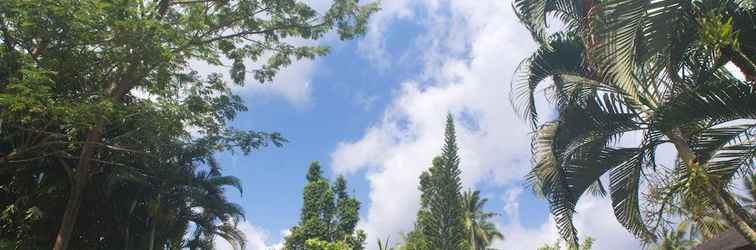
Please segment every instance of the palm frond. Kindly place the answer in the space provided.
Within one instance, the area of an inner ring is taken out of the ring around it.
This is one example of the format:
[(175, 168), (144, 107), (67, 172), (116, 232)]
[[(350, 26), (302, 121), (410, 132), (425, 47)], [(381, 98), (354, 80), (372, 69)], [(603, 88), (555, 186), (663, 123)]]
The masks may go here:
[(712, 126), (726, 122), (741, 119), (756, 119), (756, 93), (751, 85), (732, 79), (713, 79), (702, 84), (695, 88), (681, 93), (658, 111), (654, 119), (659, 130), (666, 131), (675, 128), (689, 126), (704, 121), (708, 122)]
[(576, 0), (516, 0), (513, 4), (515, 12), (519, 19), (530, 32), (533, 39), (541, 43), (546, 40), (546, 29), (548, 26), (547, 20), (549, 16), (557, 17), (562, 22), (572, 29), (577, 28), (585, 14), (585, 10), (591, 7), (583, 5), (588, 1)]
[(512, 93), (511, 100), (516, 111), (521, 114), (524, 119), (530, 120), (534, 128), (538, 123), (538, 112), (536, 109), (536, 92), (538, 85), (548, 78), (564, 73), (568, 73), (576, 75), (582, 75), (581, 66), (583, 59), (583, 49), (582, 42), (573, 34), (560, 34), (553, 35), (548, 43), (542, 45), (528, 58), (522, 61), (515, 72), (516, 76), (511, 83), (512, 89)]
[(645, 240), (654, 240), (656, 237), (646, 226), (642, 218), (639, 206), (640, 206), (639, 195), (640, 183), (643, 166), (643, 150), (635, 149), (635, 154), (612, 170), (610, 174), (610, 189), (613, 207), (616, 217), (621, 224), (632, 233), (638, 237)]
[(637, 103), (648, 103), (653, 107), (658, 106), (655, 96), (649, 93), (650, 86), (644, 81), (638, 81), (639, 65), (669, 48), (672, 43), (671, 37), (680, 29), (678, 19), (685, 17), (683, 10), (686, 1), (680, 0), (611, 0), (604, 3), (595, 21), (595, 28), (592, 33), (598, 43), (590, 49), (594, 64), (602, 72), (603, 78), (615, 83)]

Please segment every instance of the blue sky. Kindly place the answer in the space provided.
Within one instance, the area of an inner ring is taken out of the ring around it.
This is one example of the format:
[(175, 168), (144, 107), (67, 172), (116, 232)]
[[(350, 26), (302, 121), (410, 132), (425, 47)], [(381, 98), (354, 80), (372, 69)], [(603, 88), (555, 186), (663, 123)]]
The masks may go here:
[[(557, 240), (557, 233), (544, 201), (537, 199), (527, 188), (524, 181), (529, 165), (528, 125), (518, 118), (509, 101), (510, 81), (516, 65), (534, 49), (529, 34), (516, 22), (509, 0), (456, 1), (444, 0), (384, 0), (382, 10), (372, 18), (367, 36), (344, 43), (330, 36), (320, 42), (332, 46), (331, 54), (314, 60), (298, 62), (280, 73), (274, 82), (261, 85), (252, 82), (239, 90), (250, 110), (237, 117), (231, 125), (238, 128), (281, 132), (290, 142), (281, 148), (267, 148), (249, 155), (224, 153), (218, 156), (227, 173), (242, 178), (244, 190), (243, 196), (232, 193), (230, 198), (244, 207), (248, 219), (242, 226), (250, 242), (248, 249), (265, 249), (281, 242), (283, 232), (298, 222), (306, 170), (310, 161), (319, 160), (330, 178), (340, 174), (347, 176), (350, 188), (362, 203), (360, 227), (368, 232), (368, 249), (373, 249), (376, 237), (399, 240), (399, 233), (410, 230), (418, 204), (417, 175), (430, 165), (430, 160), (440, 149), (445, 115), (449, 112), (458, 120), (464, 186), (481, 190), (489, 200), (487, 210), (502, 214), (495, 220), (507, 239), (494, 245), (504, 249), (530, 249)], [(598, 238), (597, 249), (637, 249), (638, 243), (613, 219), (608, 199), (589, 199), (579, 204), (576, 222), (582, 233)], [(327, 0), (310, 1), (317, 7), (327, 6)]]

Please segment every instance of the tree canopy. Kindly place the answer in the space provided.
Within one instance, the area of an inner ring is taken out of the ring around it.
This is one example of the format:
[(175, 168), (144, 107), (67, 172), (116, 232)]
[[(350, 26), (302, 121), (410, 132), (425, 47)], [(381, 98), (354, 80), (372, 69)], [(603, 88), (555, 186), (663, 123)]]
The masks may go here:
[[(228, 126), (228, 122), (247, 109), (238, 94), (232, 91), (234, 84), (243, 85), (251, 81), (268, 82), (281, 69), (296, 60), (324, 55), (329, 49), (323, 46), (300, 46), (295, 41), (319, 39), (333, 31), (342, 39), (351, 39), (364, 33), (368, 16), (378, 8), (375, 4), (361, 5), (355, 0), (334, 0), (326, 10), (319, 12), (307, 4), (292, 0), (187, 1), (9, 0), (0, 2), (0, 181), (0, 208), (3, 212), (0, 241), (43, 248), (54, 246), (55, 250), (93, 248), (209, 248), (215, 235), (243, 245), (232, 219), (244, 214), (239, 207), (225, 201), (222, 186), (240, 187), (236, 178), (221, 175), (219, 168), (209, 167), (213, 153), (224, 151), (247, 153), (269, 145), (279, 146), (286, 142), (280, 134), (236, 129)], [(228, 71), (201, 75), (194, 67), (200, 63), (228, 67)], [(193, 229), (194, 241), (181, 238)], [(125, 228), (108, 226), (125, 224)], [(76, 225), (92, 225), (85, 228)]]
[(284, 247), (286, 250), (347, 249), (359, 250), (364, 248), (366, 235), (362, 230), (356, 229), (359, 218), (360, 201), (348, 194), (346, 181), (343, 176), (338, 177), (332, 187), (326, 178), (322, 177), (322, 172), (319, 162), (315, 161), (311, 163), (306, 176), (307, 183), (303, 192), (303, 203), (300, 215), (300, 222), (290, 230), (290, 235), (285, 237)]

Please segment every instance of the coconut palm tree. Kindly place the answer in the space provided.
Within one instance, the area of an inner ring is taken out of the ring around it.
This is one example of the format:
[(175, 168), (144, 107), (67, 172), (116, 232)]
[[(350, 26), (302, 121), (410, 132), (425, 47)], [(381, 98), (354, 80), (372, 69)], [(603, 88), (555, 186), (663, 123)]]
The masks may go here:
[(488, 199), (479, 197), (481, 192), (469, 190), (463, 193), (464, 217), (464, 223), (471, 249), (476, 250), (480, 250), (491, 249), (489, 247), (494, 239), (498, 239), (503, 240), (503, 235), (498, 230), (495, 225), (491, 222), (489, 220), (497, 215), (496, 213), (486, 212), (483, 209)]
[[(746, 19), (754, 14), (753, 6), (740, 1), (630, 1), (618, 0), (596, 1), (516, 1), (515, 6), (521, 19), (541, 46), (517, 68), (519, 76), (513, 82), (513, 103), (530, 120), (535, 130), (533, 142), (534, 167), (528, 177), (534, 188), (548, 200), (560, 231), (570, 244), (577, 245), (576, 229), (572, 223), (575, 205), (581, 196), (587, 192), (604, 196), (608, 191), (600, 176), (608, 175), (608, 189), (618, 221), (639, 238), (653, 241), (656, 237), (656, 228), (649, 228), (641, 214), (639, 192), (645, 171), (656, 171), (656, 148), (665, 143), (673, 144), (680, 159), (675, 167), (675, 181), (670, 190), (668, 201), (675, 199), (715, 208), (750, 241), (756, 243), (756, 222), (727, 190), (734, 175), (753, 170), (750, 160), (756, 150), (756, 143), (749, 137), (756, 127), (750, 119), (756, 118), (756, 94), (749, 83), (736, 78), (723, 65), (733, 61), (747, 76), (749, 63), (738, 65), (736, 61), (753, 61), (743, 52), (755, 42), (738, 35), (756, 32)], [(555, 104), (557, 117), (541, 124), (535, 107), (538, 86), (548, 82), (547, 99)], [(565, 30), (553, 34), (545, 34), (545, 17), (554, 14), (566, 24)], [(620, 138), (639, 135), (642, 139), (636, 145), (628, 146)]]

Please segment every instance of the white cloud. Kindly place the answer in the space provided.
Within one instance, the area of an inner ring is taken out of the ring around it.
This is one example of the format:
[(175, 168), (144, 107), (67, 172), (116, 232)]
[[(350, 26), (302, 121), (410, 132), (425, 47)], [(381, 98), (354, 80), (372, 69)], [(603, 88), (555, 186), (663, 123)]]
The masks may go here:
[[(237, 227), (246, 235), (247, 242), (245, 250), (261, 250), (282, 249), (282, 243), (278, 243), (273, 245), (266, 245), (266, 241), (270, 239), (270, 235), (268, 231), (252, 224), (248, 222), (240, 222)], [(220, 237), (216, 237), (215, 242), (215, 246), (217, 250), (233, 250), (232, 246), (227, 242)], [(280, 233), (283, 237), (284, 232)]]
[(519, 217), (519, 197), (523, 190), (521, 187), (515, 186), (507, 191), (504, 195), (504, 210), (507, 216), (513, 224), (520, 224)]
[[(205, 76), (214, 73), (219, 73), (223, 75), (226, 82), (231, 85), (235, 93), (242, 95), (255, 97), (260, 95), (267, 96), (273, 96), (285, 98), (291, 104), (298, 107), (303, 107), (311, 103), (311, 79), (317, 66), (317, 60), (303, 59), (297, 61), (293, 61), (292, 64), (283, 68), (277, 73), (272, 82), (261, 83), (254, 79), (252, 73), (247, 73), (245, 80), (245, 84), (241, 86), (233, 84), (229, 75), (229, 67), (212, 65), (199, 61), (195, 61), (191, 63), (193, 68), (201, 75)], [(245, 62), (248, 71), (259, 68), (268, 57), (264, 55), (259, 61), (253, 62), (249, 61)], [(294, 41), (293, 44), (298, 45), (304, 45), (306, 41)], [(230, 60), (223, 60), (224, 65), (231, 65)]]
[[(589, 236), (595, 238), (594, 249), (639, 249), (639, 242), (632, 237), (614, 218), (610, 203), (607, 199), (600, 199), (592, 197), (587, 197), (580, 201), (576, 209), (577, 213), (574, 222), (579, 231), (581, 239)], [(549, 216), (547, 222), (536, 228), (525, 228), (513, 214), (519, 214), (519, 211), (509, 212), (508, 210), (507, 214), (512, 223), (505, 225), (499, 225), (500, 229), (505, 236), (505, 240), (494, 243), (493, 247), (501, 249), (535, 249), (546, 244), (552, 244), (560, 238), (553, 216)], [(519, 207), (517, 196), (520, 192), (508, 192), (505, 196), (505, 207), (518, 209)]]
[[(534, 49), (528, 33), (521, 27), (512, 11), (511, 2), (497, 0), (460, 1), (414, 0), (382, 1), (383, 10), (371, 21), (371, 30), (362, 46), (371, 58), (385, 56), (382, 36), (393, 21), (409, 18), (424, 18), (416, 22), (427, 25), (427, 31), (416, 40), (416, 48), (420, 48), (425, 69), (414, 78), (404, 81), (380, 120), (366, 130), (362, 137), (354, 141), (340, 142), (331, 156), (333, 170), (338, 173), (352, 174), (364, 168), (370, 185), (369, 204), (366, 217), (362, 218), (360, 226), (368, 232), (370, 242), (377, 238), (398, 238), (398, 233), (411, 230), (419, 203), (418, 178), (421, 172), (429, 167), (432, 157), (439, 154), (442, 143), (444, 121), (447, 111), (455, 115), (462, 162), (462, 178), (465, 186), (474, 186), (481, 183), (504, 185), (523, 178), (529, 167), (529, 129), (527, 123), (518, 119), (509, 102), (510, 80), (516, 65)], [(596, 202), (589, 200), (580, 203), (579, 211), (592, 211), (579, 214), (577, 222), (580, 229), (604, 242), (597, 245), (616, 248), (599, 248), (604, 249), (637, 249), (637, 242), (615, 221), (607, 200)], [(506, 236), (505, 249), (531, 249), (557, 239), (556, 229), (551, 221), (536, 229), (525, 229), (516, 221), (502, 227)], [(508, 192), (507, 214), (519, 217), (517, 198), (521, 190), (514, 189)], [(422, 8), (424, 15), (419, 15), (412, 10)]]

